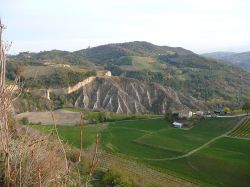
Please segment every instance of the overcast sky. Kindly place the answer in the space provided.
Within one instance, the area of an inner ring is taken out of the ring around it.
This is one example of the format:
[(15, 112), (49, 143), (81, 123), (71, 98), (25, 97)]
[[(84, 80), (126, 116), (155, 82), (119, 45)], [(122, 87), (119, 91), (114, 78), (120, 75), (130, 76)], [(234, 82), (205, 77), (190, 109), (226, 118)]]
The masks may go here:
[(72, 51), (103, 44), (132, 41), (147, 41), (158, 45), (179, 46), (192, 50), (199, 53), (203, 52), (222, 51), (250, 51), (250, 0), (1, 0), (0, 7), (0, 16), (7, 27), (4, 36), (5, 40), (14, 41), (10, 53), (16, 53), (24, 51), (39, 51), (55, 49), (66, 50)]

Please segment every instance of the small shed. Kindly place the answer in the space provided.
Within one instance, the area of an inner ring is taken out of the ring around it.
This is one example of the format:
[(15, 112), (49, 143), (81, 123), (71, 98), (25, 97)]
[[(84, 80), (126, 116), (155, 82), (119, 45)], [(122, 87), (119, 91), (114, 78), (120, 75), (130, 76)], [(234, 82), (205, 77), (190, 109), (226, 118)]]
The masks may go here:
[(197, 111), (196, 114), (198, 116), (204, 116), (204, 112), (202, 111)]
[(214, 114), (216, 115), (220, 115), (222, 113), (221, 110), (214, 110)]
[(183, 124), (178, 122), (173, 122), (173, 126), (176, 128), (182, 128)]

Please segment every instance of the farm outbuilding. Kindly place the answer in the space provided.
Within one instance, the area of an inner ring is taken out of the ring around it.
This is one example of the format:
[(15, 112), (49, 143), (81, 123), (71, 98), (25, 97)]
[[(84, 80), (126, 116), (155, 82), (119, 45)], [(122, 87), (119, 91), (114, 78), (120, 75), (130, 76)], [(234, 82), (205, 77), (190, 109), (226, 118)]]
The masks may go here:
[(193, 114), (192, 111), (186, 110), (177, 110), (179, 111), (174, 111), (171, 113), (176, 114), (177, 114), (179, 118), (191, 118)]
[(183, 126), (183, 124), (178, 122), (173, 122), (173, 126), (176, 128), (182, 128)]
[(198, 116), (204, 116), (204, 112), (202, 111), (197, 111), (196, 114)]

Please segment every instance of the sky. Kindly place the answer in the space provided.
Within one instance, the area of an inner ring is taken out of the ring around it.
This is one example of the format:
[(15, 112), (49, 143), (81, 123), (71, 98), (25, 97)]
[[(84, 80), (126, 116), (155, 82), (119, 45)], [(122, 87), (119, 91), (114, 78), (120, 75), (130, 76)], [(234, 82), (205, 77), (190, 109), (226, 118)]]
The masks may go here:
[(250, 0), (1, 0), (0, 7), (0, 16), (6, 28), (4, 35), (5, 41), (12, 41), (12, 46), (9, 53), (14, 54), (25, 51), (36, 52), (55, 49), (73, 51), (110, 43), (117, 43), (133, 41), (147, 41), (159, 45), (164, 45), (176, 47), (183, 47), (198, 53), (218, 51), (232, 51), (237, 52), (250, 51)]

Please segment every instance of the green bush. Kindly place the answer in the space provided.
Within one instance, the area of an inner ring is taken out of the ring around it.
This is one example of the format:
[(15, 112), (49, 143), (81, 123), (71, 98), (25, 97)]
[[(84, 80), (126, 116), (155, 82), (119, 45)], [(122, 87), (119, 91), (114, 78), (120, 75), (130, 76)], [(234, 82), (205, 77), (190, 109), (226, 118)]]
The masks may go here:
[(31, 93), (23, 91), (19, 97), (14, 101), (13, 102), (15, 106), (15, 109), (16, 113), (22, 113), (28, 111), (38, 111), (51, 110), (53, 103), (52, 103), (48, 100), (47, 99), (37, 95), (32, 95)]
[(242, 107), (242, 110), (246, 112), (248, 114), (250, 110), (250, 102), (246, 102)]
[(125, 120), (143, 119), (147, 119), (157, 117), (161, 117), (160, 115), (148, 114), (119, 114), (111, 112), (101, 111), (85, 111), (83, 112), (84, 116), (85, 121), (86, 120), (88, 120), (89, 123), (94, 123), (111, 122)]
[(20, 123), (23, 125), (29, 125), (29, 121), (28, 118), (24, 117), (20, 120)]
[(100, 186), (105, 187), (114, 187), (118, 186), (127, 187), (132, 187), (136, 186), (133, 181), (125, 176), (121, 175), (121, 174), (113, 170), (108, 170), (101, 178), (100, 182)]
[(69, 70), (64, 70), (56, 69), (52, 74), (35, 77), (37, 78), (35, 80), (32, 76), (32, 78), (26, 78), (25, 81), (24, 88), (32, 88), (32, 89), (36, 88), (38, 89), (52, 87), (65, 87), (74, 85), (83, 80), (91, 76), (96, 76), (96, 72), (95, 70), (91, 70), (86, 72), (77, 72)]
[(164, 117), (166, 121), (167, 121), (171, 123), (172, 123), (174, 119), (173, 120), (173, 115), (171, 110), (166, 110)]

